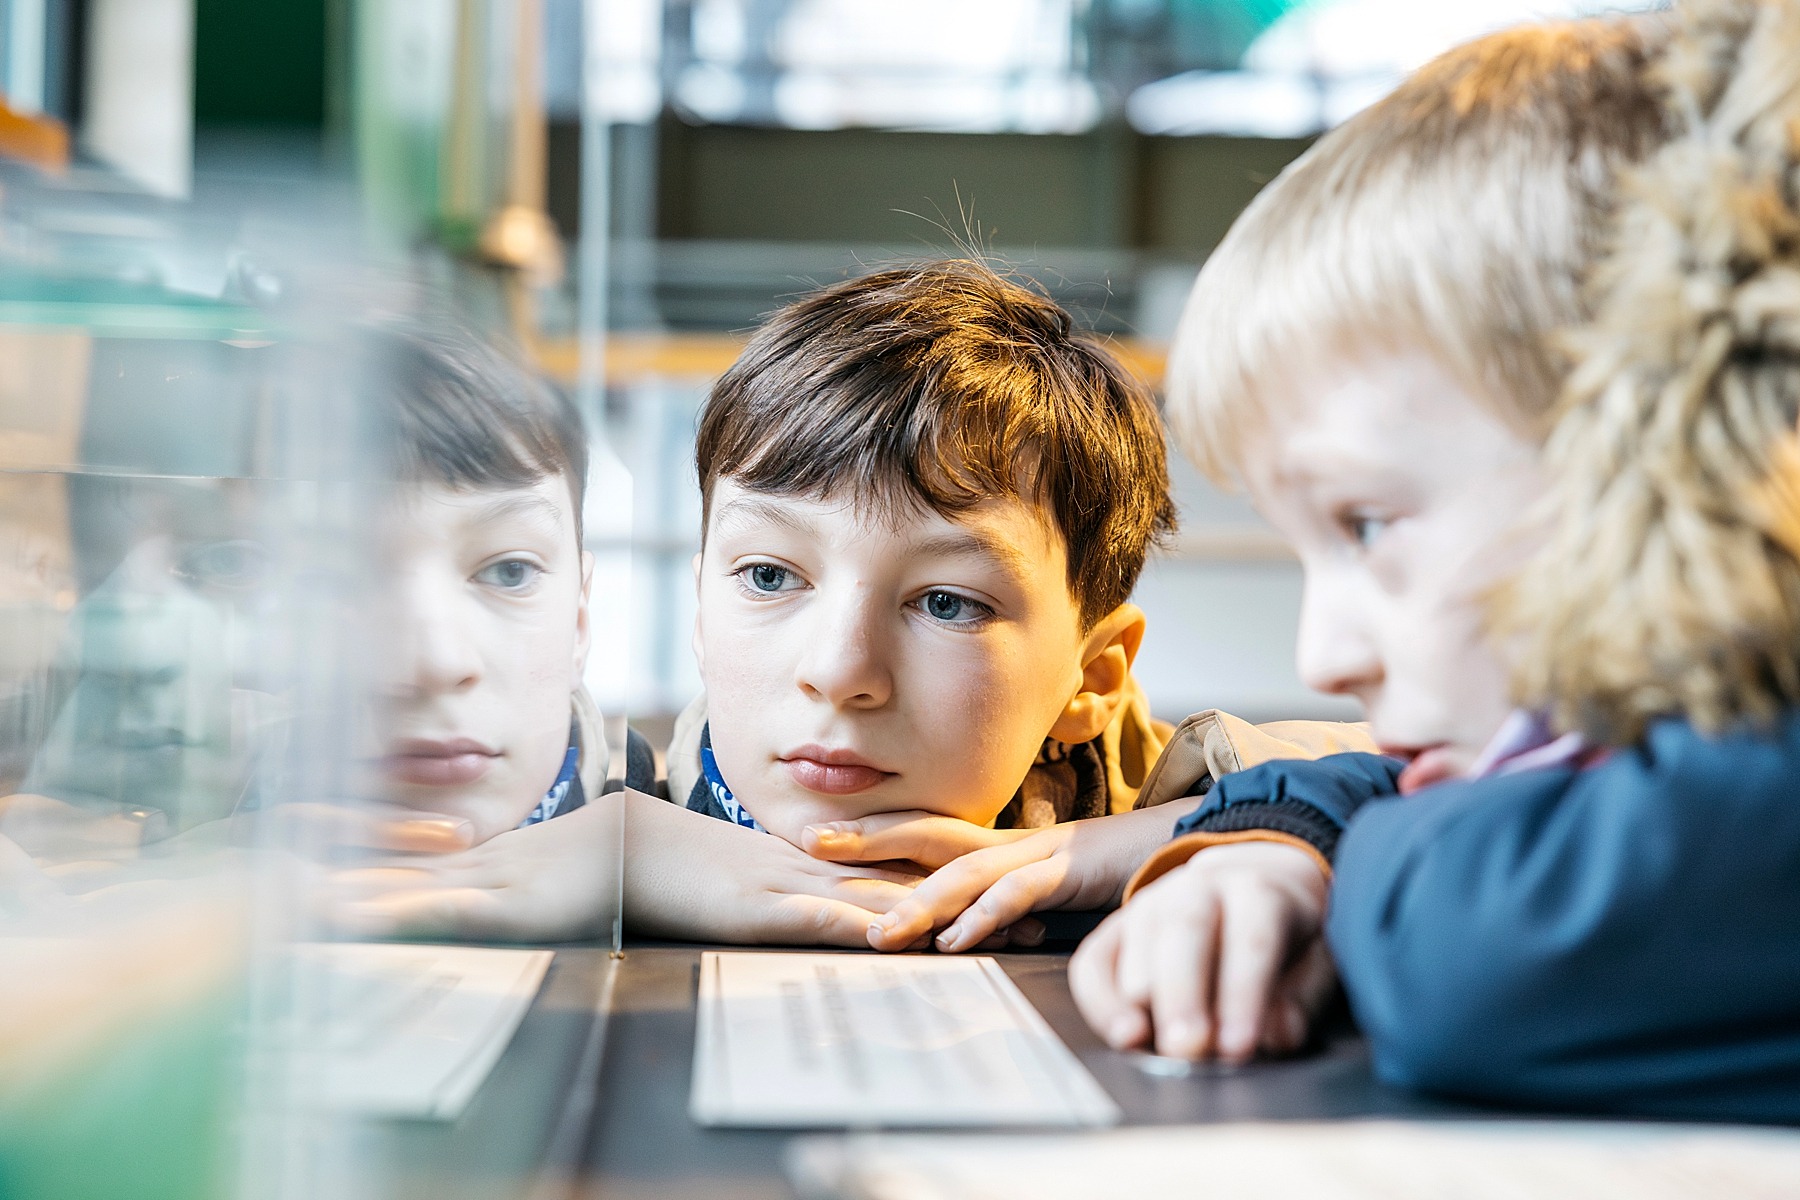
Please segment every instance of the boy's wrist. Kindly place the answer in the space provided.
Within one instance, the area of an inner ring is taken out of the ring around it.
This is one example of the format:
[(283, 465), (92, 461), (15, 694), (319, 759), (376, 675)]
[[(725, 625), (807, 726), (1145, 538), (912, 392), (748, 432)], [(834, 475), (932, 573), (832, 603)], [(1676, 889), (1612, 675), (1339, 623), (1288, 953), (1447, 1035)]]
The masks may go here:
[(1332, 876), (1331, 861), (1310, 841), (1278, 830), (1265, 828), (1247, 828), (1227, 831), (1201, 831), (1186, 833), (1165, 844), (1142, 864), (1126, 885), (1121, 903), (1127, 902), (1144, 887), (1186, 863), (1203, 850), (1216, 846), (1254, 842), (1266, 842), (1291, 846), (1305, 853), (1315, 863), (1328, 883)]
[(1177, 837), (1196, 834), (1233, 835), (1271, 833), (1302, 843), (1322, 860), (1328, 871), (1343, 830), (1341, 823), (1309, 801), (1288, 797), (1280, 799), (1240, 801), (1216, 806), (1204, 806), (1178, 821), (1173, 831)]

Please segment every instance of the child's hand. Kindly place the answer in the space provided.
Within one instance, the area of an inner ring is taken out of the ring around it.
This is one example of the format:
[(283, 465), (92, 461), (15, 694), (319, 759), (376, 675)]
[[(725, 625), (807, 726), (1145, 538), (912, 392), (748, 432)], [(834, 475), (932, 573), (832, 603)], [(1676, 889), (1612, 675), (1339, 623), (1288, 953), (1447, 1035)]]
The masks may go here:
[(741, 828), (630, 791), (618, 798), (604, 797), (562, 818), (506, 833), (463, 853), (339, 873), (339, 924), (361, 936), (441, 936), (553, 942), (602, 936), (616, 877), (608, 865), (619, 823), (614, 804), (625, 804), (625, 919), (634, 931), (732, 942), (862, 946), (869, 923), (907, 894), (914, 879), (900, 873), (817, 862), (778, 837)]
[[(1015, 944), (1035, 944), (1042, 941), (1042, 930), (1027, 914), (1054, 908), (1095, 909), (1115, 903), (1138, 865), (1167, 838), (1174, 815), (1159, 808), (1065, 823), (1033, 831), (1007, 831), (1005, 842), (972, 850), (939, 869), (868, 929), (868, 944), (883, 950), (905, 950), (941, 929), (934, 942), (941, 951), (956, 952), (985, 946), (990, 938), (1009, 932)], [(861, 840), (866, 854), (912, 858), (915, 850), (930, 849), (938, 830), (898, 824)]]
[(1291, 1052), (1303, 1045), (1312, 1019), (1331, 993), (1336, 979), (1320, 932), (1328, 889), (1326, 875), (1304, 850), (1274, 842), (1250, 842), (1210, 847), (1146, 887), (1080, 945), (1069, 966), (1073, 997), (1091, 1026), (1116, 1050), (1153, 1045), (1156, 1053), (1190, 1059), (1210, 1055), (1240, 1063), (1258, 1051)]
[(831, 862), (866, 864), (890, 862), (910, 862), (929, 872), (976, 850), (1012, 843), (1031, 837), (1034, 830), (998, 830), (951, 817), (918, 810), (871, 815), (857, 820), (811, 824), (802, 829), (801, 846), (812, 857)]

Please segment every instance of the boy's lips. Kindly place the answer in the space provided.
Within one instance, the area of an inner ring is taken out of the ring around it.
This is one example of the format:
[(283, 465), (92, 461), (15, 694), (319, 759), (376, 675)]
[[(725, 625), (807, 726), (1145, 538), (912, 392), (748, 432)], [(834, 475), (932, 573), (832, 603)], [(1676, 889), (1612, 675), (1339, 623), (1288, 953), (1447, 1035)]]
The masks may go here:
[(406, 738), (393, 741), (389, 753), (382, 761), (385, 772), (397, 782), (423, 786), (457, 786), (473, 783), (485, 776), (500, 756), (499, 752), (484, 744), (467, 738), (438, 739)]
[(849, 795), (867, 791), (895, 774), (881, 770), (852, 752), (809, 745), (801, 747), (779, 759), (795, 782), (807, 790), (828, 795)]

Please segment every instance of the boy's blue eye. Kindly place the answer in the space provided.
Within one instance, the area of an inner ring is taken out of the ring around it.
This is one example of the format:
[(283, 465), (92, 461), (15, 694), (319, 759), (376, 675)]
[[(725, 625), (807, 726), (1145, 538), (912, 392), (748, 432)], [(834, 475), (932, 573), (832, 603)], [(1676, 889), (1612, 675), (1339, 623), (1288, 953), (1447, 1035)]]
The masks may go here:
[(944, 591), (934, 591), (926, 594), (922, 600), (923, 611), (933, 619), (946, 623), (972, 623), (988, 615), (986, 606), (962, 596)]
[(529, 561), (510, 559), (494, 563), (483, 569), (477, 576), (478, 581), (506, 590), (519, 590), (534, 582), (541, 570)]
[(745, 572), (754, 590), (773, 593), (781, 590), (789, 575), (787, 569), (767, 564), (754, 564)]
[(259, 585), (268, 573), (270, 554), (260, 543), (246, 540), (230, 540), (199, 544), (181, 555), (173, 571), (176, 575), (190, 584), (234, 591), (250, 590)]
[(1391, 522), (1387, 519), (1363, 513), (1349, 513), (1339, 518), (1346, 535), (1364, 549), (1368, 549), (1386, 529)]

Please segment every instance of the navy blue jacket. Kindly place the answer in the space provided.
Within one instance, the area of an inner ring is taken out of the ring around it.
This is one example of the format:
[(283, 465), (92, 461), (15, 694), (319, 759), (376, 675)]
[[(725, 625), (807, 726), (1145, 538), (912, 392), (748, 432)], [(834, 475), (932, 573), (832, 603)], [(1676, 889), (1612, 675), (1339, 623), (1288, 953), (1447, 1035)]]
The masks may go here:
[(1378, 1075), (1398, 1085), (1496, 1103), (1691, 1118), (1800, 1123), (1800, 711), (1768, 730), (1709, 739), (1676, 720), (1657, 724), (1642, 744), (1586, 769), (1549, 768), (1478, 780), (1446, 782), (1404, 799), (1395, 794), (1399, 763), (1367, 754), (1273, 762), (1223, 778), (1175, 832), (1267, 827), (1306, 837), (1334, 863), (1327, 937), (1358, 1021), (1370, 1040)]

